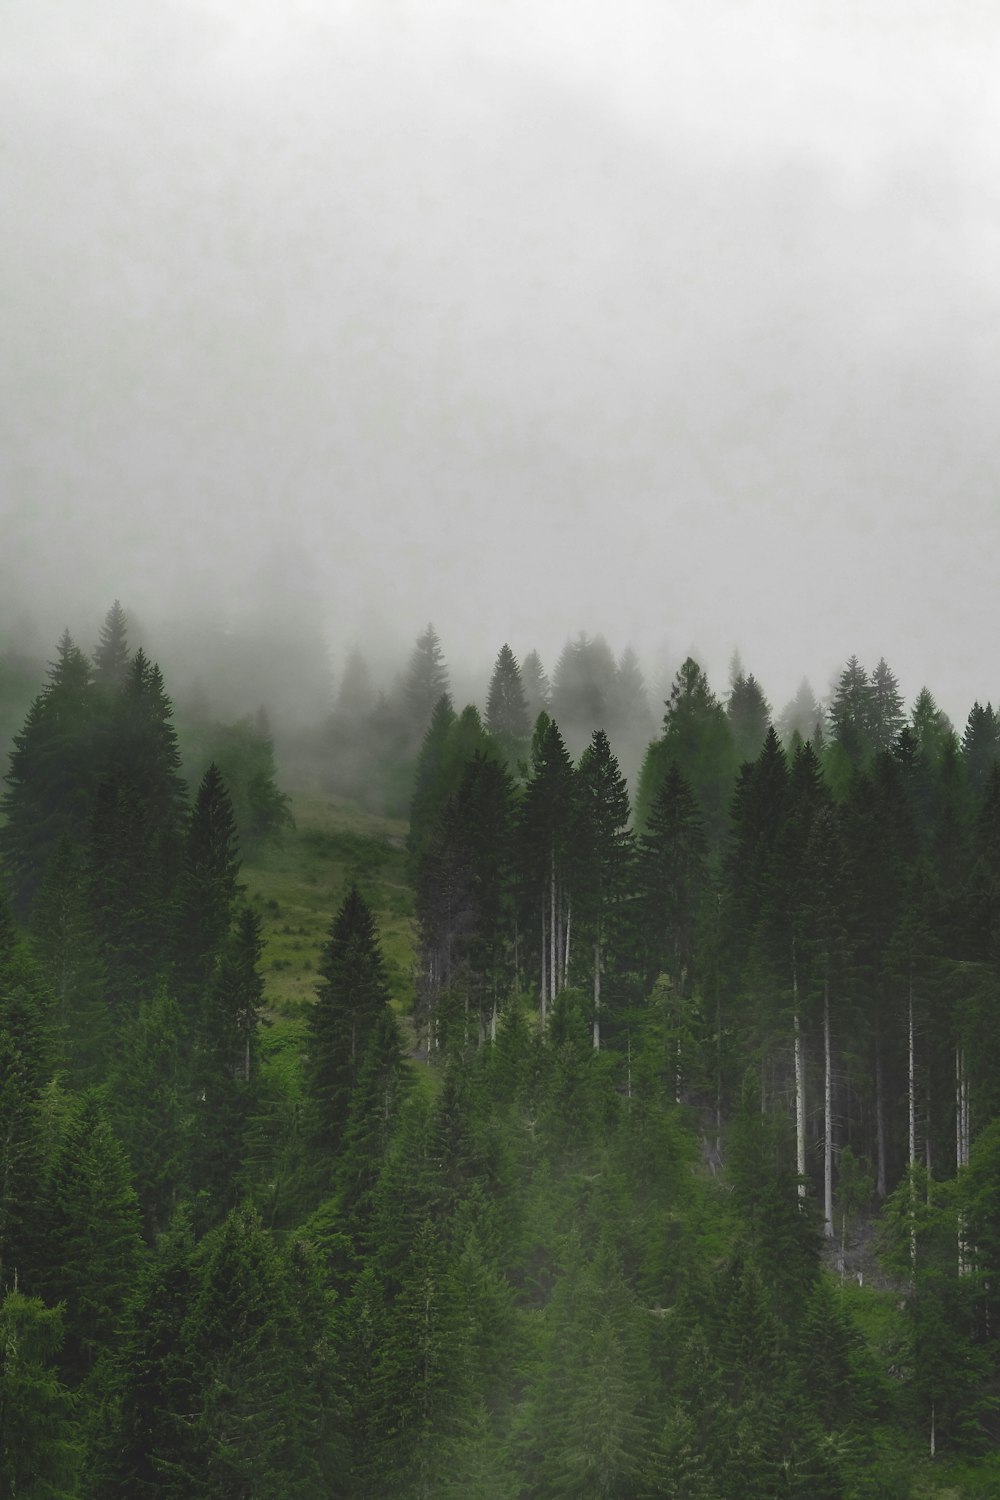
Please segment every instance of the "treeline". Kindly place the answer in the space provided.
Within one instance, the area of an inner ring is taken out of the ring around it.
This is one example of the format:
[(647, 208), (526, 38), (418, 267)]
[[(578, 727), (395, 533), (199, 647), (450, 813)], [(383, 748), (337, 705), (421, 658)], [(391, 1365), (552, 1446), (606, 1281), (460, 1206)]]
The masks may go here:
[[(258, 920), (241, 887), (235, 798), (214, 764), (188, 798), (166, 686), (111, 611), (92, 661), (67, 639), (14, 747), (0, 839), (6, 901), (0, 911), (0, 1491), (21, 1496), (462, 1497), (466, 1500), (620, 1497), (624, 1500), (862, 1500), (909, 1495), (916, 1446), (977, 1453), (988, 1446), (1000, 1279), (1000, 1128), (996, 1123), (997, 723), (977, 705), (961, 743), (925, 694), (907, 719), (885, 668), (879, 694), (854, 662), (819, 733), (811, 702), (781, 742), (758, 684), (739, 671), (722, 703), (694, 662), (682, 666), (642, 771), (638, 819), (606, 730), (572, 756), (545, 695), (533, 700), (510, 649), (499, 652), (485, 713), (452, 707), (433, 631), (413, 659), (423, 695), (410, 831), (421, 979), (413, 1020), (393, 1006), (371, 903), (354, 887), (339, 895), (306, 1020), (266, 1015)], [(853, 1233), (880, 1204), (889, 1300), (877, 1304), (829, 1268)]]

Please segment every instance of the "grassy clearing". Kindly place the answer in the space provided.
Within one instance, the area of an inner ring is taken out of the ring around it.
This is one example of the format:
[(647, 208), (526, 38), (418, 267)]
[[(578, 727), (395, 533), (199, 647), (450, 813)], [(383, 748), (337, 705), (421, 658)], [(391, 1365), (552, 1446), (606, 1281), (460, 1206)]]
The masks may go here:
[(282, 844), (266, 849), (242, 867), (241, 879), (249, 899), (261, 918), (264, 947), (261, 969), (264, 982), (266, 1007), (274, 1019), (301, 1017), (313, 1000), (318, 979), (317, 967), (335, 915), (352, 881), (375, 912), (393, 998), (399, 1008), (409, 1011), (413, 995), (415, 949), (412, 892), (406, 880), (406, 821), (378, 816), (343, 798), (304, 793), (291, 796), (296, 827), (285, 834)]

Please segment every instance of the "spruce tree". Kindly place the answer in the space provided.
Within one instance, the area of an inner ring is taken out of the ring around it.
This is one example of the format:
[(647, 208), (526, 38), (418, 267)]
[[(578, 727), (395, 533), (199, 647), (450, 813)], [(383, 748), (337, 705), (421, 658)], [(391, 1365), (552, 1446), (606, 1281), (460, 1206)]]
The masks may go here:
[(740, 673), (733, 682), (726, 710), (738, 758), (742, 762), (755, 760), (759, 754), (770, 723), (770, 707), (754, 675)]
[(622, 937), (626, 900), (632, 869), (634, 845), (629, 825), (630, 810), (627, 787), (605, 732), (597, 728), (579, 763), (577, 778), (579, 817), (579, 852), (576, 878), (580, 923), (592, 953), (593, 1037), (595, 1048), (601, 1045), (602, 980), (609, 946)]
[(107, 612), (101, 630), (99, 640), (94, 652), (94, 675), (96, 684), (105, 691), (118, 692), (123, 688), (127, 679), (130, 660), (128, 648), (126, 614), (117, 598)]
[(521, 677), (529, 725), (534, 725), (541, 713), (548, 712), (551, 706), (551, 687), (537, 651), (531, 650), (525, 657), (521, 665)]
[(62, 1311), (12, 1289), (0, 1296), (0, 1494), (19, 1500), (71, 1500), (78, 1494), (77, 1479), (82, 1455), (71, 1394), (60, 1381), (57, 1365), (62, 1338)]
[(339, 1144), (349, 1112), (351, 1095), (358, 1083), (365, 1054), (378, 1021), (389, 1003), (389, 991), (373, 914), (356, 887), (352, 884), (333, 922), (319, 966), (322, 979), (309, 1019), (308, 1077), (314, 1112), (317, 1141), (327, 1148)]
[(518, 664), (509, 646), (505, 642), (498, 654), (490, 684), (486, 712), (486, 723), (489, 730), (504, 747), (508, 754), (515, 754), (529, 733), (530, 723)]
[(439, 639), (432, 624), (428, 624), (425, 631), (418, 637), (410, 657), (404, 681), (404, 693), (413, 732), (418, 737), (425, 732), (435, 706), (449, 690), (449, 680)]
[(540, 954), (540, 1009), (543, 1026), (551, 999), (566, 985), (568, 928), (571, 921), (573, 868), (571, 856), (575, 827), (577, 794), (573, 766), (557, 725), (542, 714), (536, 727), (532, 755), (532, 772), (520, 806), (519, 849), (524, 892), (528, 901), (528, 920), (537, 942), (536, 952)]
[(194, 1027), (207, 1000), (221, 951), (229, 933), (237, 891), (239, 860), (232, 804), (218, 769), (214, 764), (208, 768), (199, 787), (186, 838), (177, 891), (173, 938), (175, 991), (190, 1025)]

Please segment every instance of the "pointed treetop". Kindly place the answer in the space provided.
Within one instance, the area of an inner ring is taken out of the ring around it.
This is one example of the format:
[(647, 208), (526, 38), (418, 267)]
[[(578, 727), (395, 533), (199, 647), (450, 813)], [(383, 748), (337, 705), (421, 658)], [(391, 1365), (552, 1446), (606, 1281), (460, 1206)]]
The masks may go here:
[(508, 744), (524, 740), (528, 735), (530, 724), (518, 663), (508, 644), (504, 643), (498, 654), (490, 685), (486, 711), (486, 722), (490, 732)]
[(101, 629), (99, 641), (94, 654), (95, 679), (101, 684), (117, 689), (123, 688), (128, 676), (130, 659), (128, 647), (126, 615), (117, 598), (108, 611)]
[(448, 675), (439, 639), (432, 624), (428, 624), (425, 631), (419, 636), (412, 651), (404, 683), (405, 696), (414, 723), (422, 732), (429, 720), (435, 705), (448, 689)]

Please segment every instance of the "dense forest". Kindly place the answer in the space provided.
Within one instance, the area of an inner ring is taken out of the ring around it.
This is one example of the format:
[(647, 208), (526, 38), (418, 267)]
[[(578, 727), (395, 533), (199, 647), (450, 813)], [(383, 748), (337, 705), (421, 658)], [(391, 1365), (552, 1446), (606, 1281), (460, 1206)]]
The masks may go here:
[[(891, 667), (848, 660), (826, 704), (806, 684), (779, 714), (737, 658), (722, 696), (691, 657), (679, 666), (655, 715), (636, 657), (583, 634), (568, 643), (549, 679), (538, 656), (500, 648), (478, 706), (453, 703), (442, 644), (428, 626), (390, 689), (378, 691), (359, 653), (348, 659), (337, 694), (293, 740), (264, 714), (217, 723), (206, 699), (177, 713), (165, 680), (114, 604), (89, 656), (65, 633), (12, 741), (0, 825), (0, 1496), (415, 1500), (870, 1500), (1000, 1493), (1000, 717), (978, 702), (957, 732), (925, 687), (907, 709)], [(279, 860), (284, 891), (307, 885), (326, 916), (303, 998), (279, 993), (279, 903), (260, 892)], [(295, 825), (297, 779), (319, 792), (344, 830)], [(405, 835), (361, 836), (346, 820), (360, 803), (383, 825), (405, 813)], [(0, 705), (19, 702), (24, 667), (0, 664)], [(385, 925), (409, 934), (405, 958), (385, 956)], [(349, 851), (334, 879), (319, 857)]]

